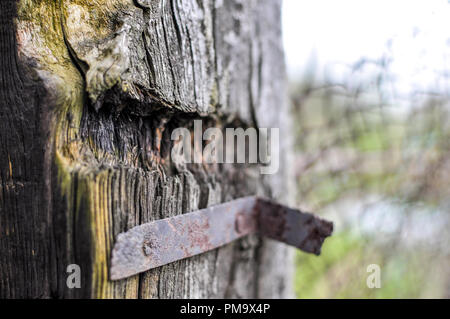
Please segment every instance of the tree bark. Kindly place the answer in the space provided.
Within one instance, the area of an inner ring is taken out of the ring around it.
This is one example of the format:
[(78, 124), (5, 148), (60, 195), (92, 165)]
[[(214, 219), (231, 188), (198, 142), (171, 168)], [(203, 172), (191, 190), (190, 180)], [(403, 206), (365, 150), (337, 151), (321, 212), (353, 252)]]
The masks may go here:
[[(274, 198), (286, 204), (291, 204), (292, 182), (289, 171), (290, 132), (285, 95), (285, 70), (281, 40), (280, 0), (40, 0), (2, 0), (0, 4), (0, 71), (0, 124), (0, 298), (206, 298), (291, 297), (292, 251), (281, 244), (251, 236), (210, 252), (151, 270), (124, 280), (110, 281), (108, 277), (111, 250), (117, 235), (139, 224), (192, 211), (243, 196), (257, 194)], [(280, 127), (280, 169), (276, 175), (259, 175), (258, 165), (228, 164), (198, 164), (182, 165), (171, 160), (171, 131), (178, 126), (193, 129), (193, 119), (202, 119), (204, 127)], [(68, 289), (66, 268), (70, 263), (81, 266), (81, 288)]]

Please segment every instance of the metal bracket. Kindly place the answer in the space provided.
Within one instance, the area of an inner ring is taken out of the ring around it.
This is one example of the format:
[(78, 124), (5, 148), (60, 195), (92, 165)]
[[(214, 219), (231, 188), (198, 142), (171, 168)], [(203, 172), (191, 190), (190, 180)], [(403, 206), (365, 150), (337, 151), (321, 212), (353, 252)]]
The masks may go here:
[(111, 280), (118, 280), (179, 260), (209, 251), (224, 245), (244, 236), (257, 232), (262, 236), (286, 243), (309, 253), (320, 254), (322, 244), (326, 237), (330, 236), (333, 230), (333, 224), (314, 215), (284, 206), (267, 199), (252, 196), (239, 199), (193, 212), (140, 225), (118, 235), (112, 254), (110, 274)]

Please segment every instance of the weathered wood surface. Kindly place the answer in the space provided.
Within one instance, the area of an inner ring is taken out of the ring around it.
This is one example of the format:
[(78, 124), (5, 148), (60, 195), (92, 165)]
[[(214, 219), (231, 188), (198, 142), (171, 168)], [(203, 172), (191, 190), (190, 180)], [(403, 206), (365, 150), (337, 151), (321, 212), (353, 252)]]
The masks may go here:
[[(253, 236), (205, 254), (170, 264), (121, 281), (109, 281), (108, 274), (111, 250), (117, 234), (145, 222), (184, 213), (246, 195), (258, 194), (272, 197), (289, 205), (293, 188), (289, 184), (289, 130), (286, 101), (279, 0), (187, 0), (183, 1), (131, 0), (40, 0), (0, 1), (0, 69), (2, 73), (0, 80), (0, 144), (0, 297), (65, 298), (81, 297), (94, 298), (257, 297), (291, 297), (291, 251), (283, 245)], [(221, 127), (231, 126), (280, 127), (281, 145), (280, 172), (263, 178), (256, 167), (239, 165), (181, 165), (170, 160), (170, 131), (182, 125), (191, 129), (193, 118), (203, 118), (205, 125)], [(66, 267), (74, 262), (82, 268), (82, 289), (68, 289)]]

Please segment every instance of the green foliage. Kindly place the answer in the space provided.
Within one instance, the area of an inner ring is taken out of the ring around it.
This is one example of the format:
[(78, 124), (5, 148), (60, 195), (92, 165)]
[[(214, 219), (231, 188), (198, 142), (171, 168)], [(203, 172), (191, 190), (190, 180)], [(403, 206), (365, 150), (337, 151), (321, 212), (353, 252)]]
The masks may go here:
[[(446, 284), (441, 277), (448, 273), (443, 269), (449, 261), (418, 250), (410, 251), (406, 250), (400, 251), (396, 250), (394, 255), (389, 247), (375, 244), (372, 239), (359, 237), (346, 231), (334, 235), (325, 242), (321, 256), (316, 256), (298, 252), (296, 258), (297, 267), (295, 279), (296, 294), (298, 298), (417, 298), (432, 297), (437, 298), (445, 296), (446, 290)], [(381, 269), (381, 288), (368, 288), (366, 284), (367, 277), (370, 273), (366, 271), (369, 264), (378, 264)], [(441, 268), (436, 271), (431, 271), (436, 265)]]
[[(339, 203), (345, 202), (347, 211), (364, 204), (364, 198), (384, 199), (403, 203), (405, 208), (416, 204), (425, 205), (429, 211), (448, 210), (450, 170), (450, 113), (448, 96), (435, 94), (414, 96), (408, 101), (402, 101), (389, 96), (387, 77), (372, 76), (383, 81), (362, 80), (353, 69), (342, 83), (315, 83), (314, 76), (299, 84), (292, 84), (291, 97), (296, 134), (296, 173), (298, 185), (297, 198), (301, 199), (301, 206), (307, 205), (308, 209), (319, 213), (323, 211), (338, 210)], [(400, 236), (382, 245), (378, 241), (383, 234), (358, 235), (353, 230), (359, 226), (359, 219), (346, 220), (348, 226), (326, 240), (320, 257), (298, 253), (295, 285), (298, 298), (391, 298), (448, 297), (448, 287), (450, 282), (449, 257), (425, 242), (426, 249)], [(382, 271), (382, 287), (378, 289), (369, 289), (366, 284), (367, 274), (366, 269), (369, 264), (378, 264)], [(392, 209), (393, 218), (400, 220), (410, 209)], [(444, 242), (449, 240), (448, 234), (430, 234)], [(379, 73), (388, 72), (386, 68), (381, 68)]]

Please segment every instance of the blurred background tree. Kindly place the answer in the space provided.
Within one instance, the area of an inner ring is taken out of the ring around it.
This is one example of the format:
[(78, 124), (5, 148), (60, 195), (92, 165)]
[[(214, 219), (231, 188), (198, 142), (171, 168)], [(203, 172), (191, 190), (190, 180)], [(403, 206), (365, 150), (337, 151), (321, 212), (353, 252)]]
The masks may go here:
[[(296, 133), (295, 171), (298, 183), (298, 207), (320, 213), (336, 222), (336, 234), (326, 242), (321, 258), (298, 253), (296, 282), (297, 296), (303, 298), (329, 297), (334, 298), (450, 298), (450, 236), (448, 232), (450, 216), (450, 65), (450, 4), (446, 1), (399, 1), (394, 4), (384, 1), (345, 1), (337, 3), (323, 0), (315, 2), (284, 0), (284, 28), (288, 67), (290, 71), (290, 93)], [(369, 289), (366, 284), (367, 268), (371, 264), (380, 264), (382, 277), (381, 289)]]

